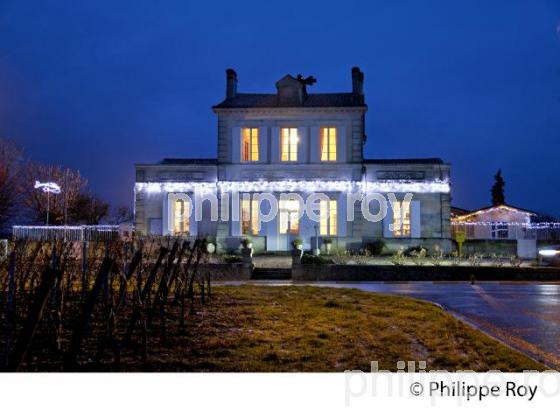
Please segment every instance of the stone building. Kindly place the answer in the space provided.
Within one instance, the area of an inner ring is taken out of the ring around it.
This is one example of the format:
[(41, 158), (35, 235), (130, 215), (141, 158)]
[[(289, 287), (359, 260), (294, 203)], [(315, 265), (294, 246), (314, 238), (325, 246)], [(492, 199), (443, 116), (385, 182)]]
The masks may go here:
[[(224, 100), (212, 108), (217, 118), (218, 157), (214, 159), (165, 159), (156, 164), (136, 164), (135, 209), (135, 228), (140, 234), (163, 235), (209, 236), (216, 238), (220, 250), (237, 248), (241, 237), (251, 236), (256, 250), (278, 251), (290, 249), (292, 240), (297, 237), (302, 238), (306, 250), (330, 237), (335, 247), (360, 248), (366, 243), (381, 238), (391, 247), (421, 244), (428, 246), (438, 244), (448, 250), (451, 246), (449, 165), (438, 159), (364, 159), (366, 105), (363, 90), (364, 74), (355, 66), (351, 72), (352, 92), (332, 93), (311, 93), (308, 89), (315, 79), (286, 75), (276, 83), (276, 93), (254, 94), (237, 92), (238, 79), (234, 69), (226, 70), (226, 95)], [(298, 193), (305, 202), (311, 194), (325, 194), (317, 204), (320, 221), (313, 220), (306, 214), (301, 215), (304, 202), (279, 197), (286, 193)], [(348, 201), (349, 194), (363, 198), (368, 194), (395, 195), (384, 204), (380, 202)], [(263, 218), (271, 211), (272, 205), (260, 197), (264, 192), (278, 199), (278, 211), (270, 221)], [(387, 217), (380, 221), (373, 221), (367, 216), (382, 210), (387, 204)], [(212, 213), (212, 205), (219, 207), (221, 217), (217, 218)], [(406, 193), (412, 194), (412, 201), (404, 197)], [(217, 197), (217, 204), (212, 204), (211, 196)]]

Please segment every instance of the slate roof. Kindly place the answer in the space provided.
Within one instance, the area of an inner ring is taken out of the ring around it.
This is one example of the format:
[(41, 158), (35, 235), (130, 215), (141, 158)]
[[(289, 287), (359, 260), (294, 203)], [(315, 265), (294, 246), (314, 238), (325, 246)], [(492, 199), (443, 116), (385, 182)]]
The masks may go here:
[(213, 158), (165, 158), (158, 163), (160, 165), (217, 165), (217, 159)]
[(443, 160), (439, 158), (407, 158), (403, 159), (364, 159), (364, 164), (390, 164), (388, 165), (395, 164), (433, 164), (437, 165), (440, 164), (444, 164)]
[(263, 108), (286, 107), (366, 107), (362, 96), (357, 96), (352, 93), (325, 93), (307, 94), (302, 105), (283, 102), (279, 99), (277, 94), (266, 94), (238, 93), (235, 98), (226, 99), (212, 108)]

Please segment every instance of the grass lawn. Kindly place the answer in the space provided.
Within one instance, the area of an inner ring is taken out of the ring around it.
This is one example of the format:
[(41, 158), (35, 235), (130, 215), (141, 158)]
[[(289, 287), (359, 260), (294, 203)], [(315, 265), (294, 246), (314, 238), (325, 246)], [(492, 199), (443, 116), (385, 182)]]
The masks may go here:
[[(143, 370), (174, 371), (237, 371), (280, 372), (287, 371), (328, 372), (350, 370), (369, 370), (371, 361), (378, 360), (381, 369), (395, 371), (397, 361), (427, 361), (427, 370), (467, 370), (486, 371), (492, 369), (504, 371), (545, 370), (542, 365), (462, 323), (432, 304), (402, 297), (366, 293), (359, 290), (296, 286), (214, 286), (211, 303), (199, 309), (199, 313), (187, 320), (188, 325), (184, 331), (170, 332), (169, 345), (150, 345), (149, 368)], [(135, 364), (128, 363), (129, 370), (135, 370)]]

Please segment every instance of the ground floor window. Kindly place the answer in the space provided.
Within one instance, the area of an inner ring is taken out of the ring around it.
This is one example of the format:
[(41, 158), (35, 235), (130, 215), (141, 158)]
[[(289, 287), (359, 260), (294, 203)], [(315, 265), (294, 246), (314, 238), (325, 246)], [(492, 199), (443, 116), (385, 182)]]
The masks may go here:
[(174, 227), (173, 231), (174, 235), (188, 235), (190, 230), (190, 226), (191, 202), (183, 199), (177, 199), (174, 203)]
[(293, 200), (279, 200), (279, 234), (285, 234), (289, 233), (292, 234), (299, 234), (299, 224), (300, 202), (297, 200)]
[(392, 203), (393, 211), (393, 225), (394, 229), (393, 234), (396, 237), (407, 237), (411, 236), (411, 226), (410, 207), (411, 201), (396, 201)]
[[(251, 197), (248, 198), (243, 198), (241, 202), (241, 233), (244, 235), (259, 235), (259, 202)], [(248, 196), (246, 193), (244, 196)]]
[(493, 239), (507, 239), (509, 236), (509, 229), (508, 224), (504, 223), (493, 223), (491, 227), (491, 235)]
[(320, 200), (320, 235), (326, 236), (327, 235), (337, 235), (337, 200)]

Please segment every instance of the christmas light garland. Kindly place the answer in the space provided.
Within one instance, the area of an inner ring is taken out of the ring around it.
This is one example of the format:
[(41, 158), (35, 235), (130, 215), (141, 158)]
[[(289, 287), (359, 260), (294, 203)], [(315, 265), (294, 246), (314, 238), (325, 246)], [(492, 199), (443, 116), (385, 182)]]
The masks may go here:
[(211, 192), (218, 189), (222, 192), (338, 192), (389, 192), (402, 193), (406, 192), (417, 193), (450, 193), (450, 185), (448, 180), (421, 181), (405, 180), (361, 182), (362, 181), (300, 180), (268, 181), (259, 180), (257, 181), (234, 181), (206, 182), (139, 182), (135, 184), (136, 192), (156, 193), (167, 192)]
[(560, 229), (560, 222), (556, 222), (546, 223), (547, 222), (539, 223), (534, 223), (526, 222), (528, 223), (518, 222), (496, 221), (493, 222), (487, 221), (467, 222), (459, 221), (452, 221), (451, 224), (453, 226), (494, 226), (499, 225), (516, 226), (525, 227), (531, 229)]

